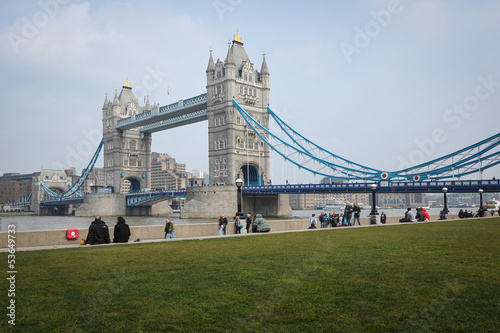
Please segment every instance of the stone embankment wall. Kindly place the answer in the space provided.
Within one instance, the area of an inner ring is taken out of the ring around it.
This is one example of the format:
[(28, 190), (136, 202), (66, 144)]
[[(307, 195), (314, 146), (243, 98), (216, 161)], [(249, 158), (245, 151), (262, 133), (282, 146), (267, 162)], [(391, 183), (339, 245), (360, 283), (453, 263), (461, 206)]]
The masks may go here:
[[(79, 245), (82, 238), (86, 238), (88, 229), (80, 229), (78, 239), (66, 240), (66, 230), (23, 231), (16, 231), (15, 236), (15, 244), (16, 248), (25, 248), (41, 246), (70, 245)], [(218, 235), (218, 223), (200, 223), (198, 224), (176, 224), (174, 233), (176, 239), (214, 236)], [(163, 239), (164, 235), (164, 226), (130, 226), (131, 232), (130, 242), (137, 239), (146, 240)], [(307, 230), (310, 222), (306, 219), (293, 220), (268, 220), (273, 231), (286, 231)], [(6, 249), (8, 244), (7, 237), (7, 232), (0, 232), (0, 249)], [(388, 224), (394, 224), (399, 223), (399, 217), (388, 217)], [(234, 234), (234, 225), (231, 221), (228, 225), (227, 234)], [(361, 218), (362, 225), (369, 225), (369, 218)], [(458, 216), (448, 215), (449, 219), (456, 219)], [(113, 237), (113, 228), (110, 227), (111, 240)], [(437, 215), (430, 218), (434, 221), (438, 219)], [(247, 230), (243, 229), (241, 233), (245, 234)]]

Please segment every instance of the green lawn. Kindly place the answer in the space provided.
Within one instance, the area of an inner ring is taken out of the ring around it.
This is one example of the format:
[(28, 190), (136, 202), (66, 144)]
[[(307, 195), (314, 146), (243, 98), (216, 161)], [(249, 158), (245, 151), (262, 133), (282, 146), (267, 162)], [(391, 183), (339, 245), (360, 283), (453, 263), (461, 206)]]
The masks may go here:
[[(133, 331), (156, 332), (170, 331), (189, 332), (262, 332), (266, 331), (281, 332), (499, 332), (500, 294), (500, 218), (364, 228), (348, 228), (215, 239), (89, 247), (16, 253), (16, 330), (22, 332), (98, 332)], [(8, 286), (3, 278), (4, 319), (0, 322), (0, 331), (14, 328), (7, 323), (6, 311)], [(7, 253), (1, 253), (6, 267)]]

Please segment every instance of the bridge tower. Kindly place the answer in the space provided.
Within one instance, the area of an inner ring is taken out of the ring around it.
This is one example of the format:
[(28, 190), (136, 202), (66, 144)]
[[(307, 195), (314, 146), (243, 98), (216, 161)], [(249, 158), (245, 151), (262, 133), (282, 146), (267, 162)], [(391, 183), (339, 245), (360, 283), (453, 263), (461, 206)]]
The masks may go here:
[(120, 93), (118, 96), (116, 89), (113, 101), (108, 100), (107, 95), (102, 109), (103, 113), (103, 142), (105, 187), (113, 187), (113, 192), (124, 194), (150, 187), (151, 181), (150, 175), (151, 165), (151, 133), (141, 133), (139, 128), (124, 130), (119, 130), (115, 129), (118, 120), (145, 112), (151, 111), (149, 96), (145, 106), (140, 107), (137, 99), (132, 91), (131, 85), (127, 80), (123, 85)]
[(233, 105), (233, 97), (257, 120), (267, 128), (269, 123), (269, 115), (266, 108), (269, 103), (269, 73), (264, 54), (260, 72), (255, 69), (244, 48), (242, 40), (238, 32), (229, 46), (225, 61), (218, 60), (214, 63), (211, 49), (207, 71), (207, 108), (209, 139), (209, 170), (211, 183), (221, 185), (233, 185), (235, 180), (238, 176), (244, 180), (246, 184), (255, 185), (268, 183), (269, 179), (269, 171), (270, 149), (248, 126)]

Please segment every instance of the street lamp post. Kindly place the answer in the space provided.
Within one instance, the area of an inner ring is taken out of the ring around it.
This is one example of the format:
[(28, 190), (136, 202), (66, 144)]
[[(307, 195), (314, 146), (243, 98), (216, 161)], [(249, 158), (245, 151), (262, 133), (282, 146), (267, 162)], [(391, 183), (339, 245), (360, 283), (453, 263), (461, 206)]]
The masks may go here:
[(443, 213), (447, 214), (448, 212), (449, 214), (449, 210), (447, 206), (447, 191), (449, 190), (445, 187), (441, 189), (444, 194), (444, 204)]
[(370, 215), (378, 215), (378, 213), (376, 209), (376, 197), (375, 192), (377, 188), (377, 184), (372, 184), (370, 187), (372, 191), (372, 209)]
[(237, 207), (238, 205), (236, 216), (238, 216), (241, 218), (243, 215), (241, 207), (241, 194), (242, 196), (241, 188), (244, 182), (242, 179), (238, 178), (237, 178), (235, 182), (235, 184), (237, 187)]
[(483, 214), (483, 189), (479, 189), (478, 191), (480, 195), (480, 204), (479, 213), (479, 217), (484, 217), (482, 216)]

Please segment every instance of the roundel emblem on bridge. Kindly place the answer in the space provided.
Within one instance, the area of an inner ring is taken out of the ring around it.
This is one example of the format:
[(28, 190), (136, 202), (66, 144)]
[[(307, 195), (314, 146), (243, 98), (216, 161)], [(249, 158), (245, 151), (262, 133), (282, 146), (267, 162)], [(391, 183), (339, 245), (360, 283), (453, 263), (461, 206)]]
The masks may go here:
[(420, 180), (420, 176), (419, 175), (415, 175), (414, 177), (413, 175), (413, 180), (415, 181), (419, 181)]
[(381, 178), (385, 180), (386, 179), (388, 178), (388, 173), (387, 172), (383, 172), (381, 175)]

